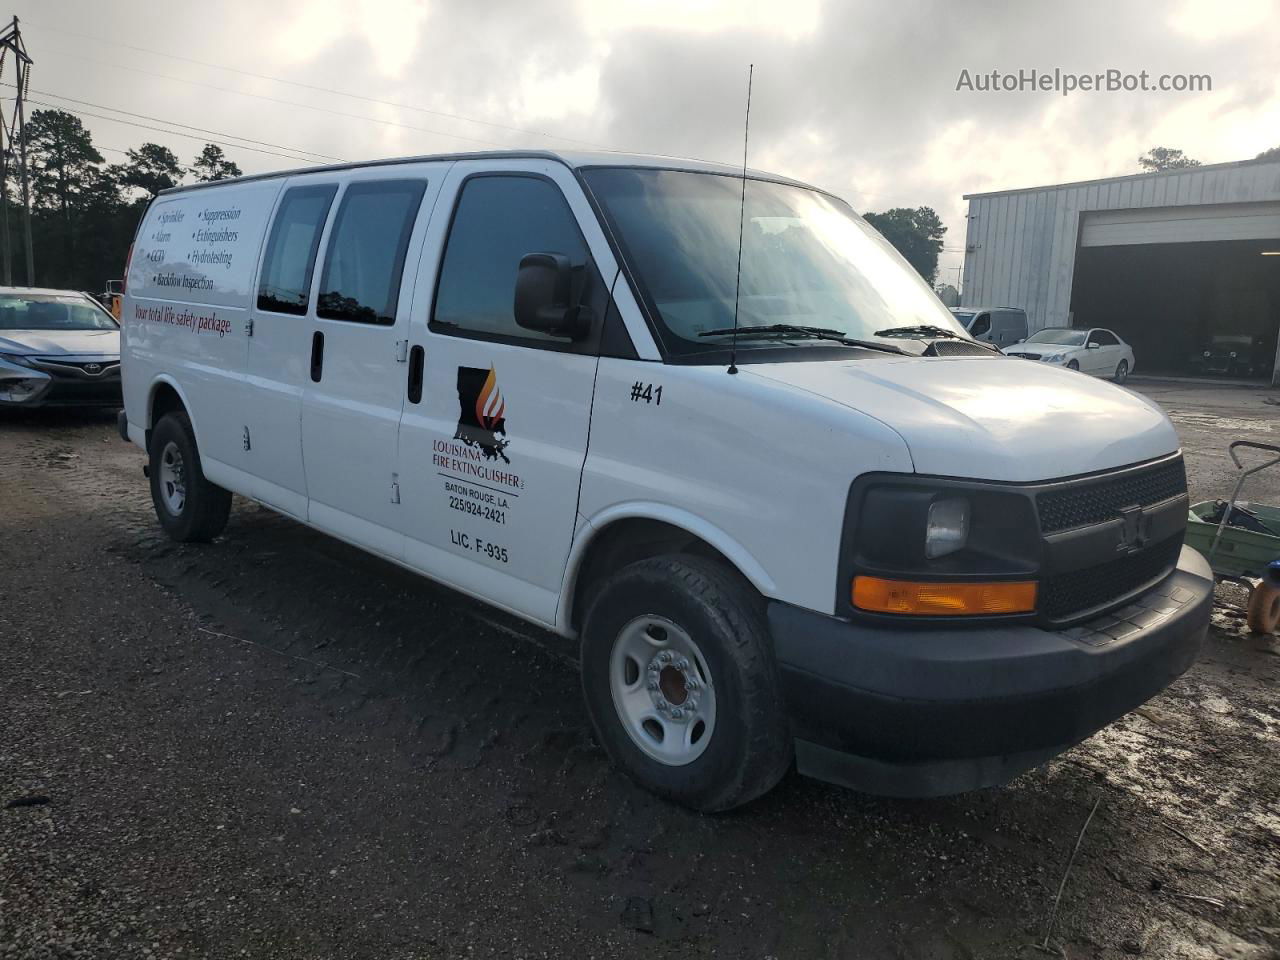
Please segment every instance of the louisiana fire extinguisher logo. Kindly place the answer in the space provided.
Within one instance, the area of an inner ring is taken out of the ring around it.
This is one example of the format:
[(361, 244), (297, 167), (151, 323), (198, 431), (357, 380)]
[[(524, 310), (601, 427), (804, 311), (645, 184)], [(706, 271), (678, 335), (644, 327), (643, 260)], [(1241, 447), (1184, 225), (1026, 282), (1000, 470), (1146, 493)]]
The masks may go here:
[(486, 458), (511, 463), (504, 451), (510, 441), (506, 439), (505, 400), (499, 387), (495, 370), (492, 366), (487, 370), (480, 368), (458, 367), (457, 386), (460, 411), (455, 438), (470, 446), (478, 447)]

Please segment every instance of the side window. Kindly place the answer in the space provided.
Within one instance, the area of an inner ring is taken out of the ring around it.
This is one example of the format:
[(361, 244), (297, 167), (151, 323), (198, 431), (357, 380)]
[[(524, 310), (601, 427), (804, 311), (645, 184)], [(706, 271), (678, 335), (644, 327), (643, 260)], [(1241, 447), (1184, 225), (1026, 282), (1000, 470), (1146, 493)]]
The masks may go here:
[(317, 317), (380, 325), (392, 325), (395, 321), (402, 275), (409, 240), (427, 184), (419, 179), (355, 183), (347, 186), (329, 238), (317, 307)]
[(515, 284), (520, 260), (529, 253), (558, 253), (567, 256), (575, 269), (587, 265), (588, 251), (567, 202), (556, 185), (540, 178), (515, 175), (479, 176), (466, 180), (458, 201), (442, 261), (430, 326), (438, 332), (458, 332), (566, 345), (567, 340), (517, 326), (513, 309)]
[(307, 311), (312, 277), (321, 234), (336, 190), (336, 185), (315, 185), (290, 188), (286, 191), (275, 217), (263, 262), (257, 304), (259, 310), (298, 315), (304, 315)]
[(1102, 330), (1096, 330), (1093, 335), (1093, 340), (1103, 346), (1108, 346), (1117, 345), (1118, 341), (1116, 337), (1108, 331)]
[(970, 329), (970, 334), (975, 337), (983, 335), (989, 332), (991, 327), (991, 315), (984, 313), (975, 318)]

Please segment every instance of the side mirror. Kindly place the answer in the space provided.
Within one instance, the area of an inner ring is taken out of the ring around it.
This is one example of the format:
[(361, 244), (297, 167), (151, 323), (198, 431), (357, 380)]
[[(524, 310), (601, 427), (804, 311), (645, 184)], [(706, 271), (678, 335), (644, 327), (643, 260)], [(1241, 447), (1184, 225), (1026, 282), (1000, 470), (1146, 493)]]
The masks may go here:
[(1086, 344), (1087, 349), (1100, 349), (1100, 344), (1096, 342), (1091, 341)]
[(567, 256), (555, 253), (531, 253), (524, 256), (519, 264), (514, 293), (514, 318), (519, 327), (555, 336), (578, 340), (584, 338), (589, 331), (589, 316), (573, 302), (573, 269)]

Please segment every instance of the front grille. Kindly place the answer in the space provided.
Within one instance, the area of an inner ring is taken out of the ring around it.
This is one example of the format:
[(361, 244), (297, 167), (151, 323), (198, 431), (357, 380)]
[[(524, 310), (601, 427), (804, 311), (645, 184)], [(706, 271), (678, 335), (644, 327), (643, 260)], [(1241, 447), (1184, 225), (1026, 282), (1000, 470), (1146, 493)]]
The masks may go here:
[(1082, 615), (1116, 601), (1167, 576), (1176, 564), (1182, 545), (1182, 536), (1175, 536), (1137, 553), (1119, 558), (1101, 564), (1046, 578), (1040, 587), (1040, 611), (1048, 620), (1059, 621)]
[(32, 365), (46, 372), (63, 377), (71, 376), (92, 379), (102, 379), (114, 376), (119, 377), (120, 364), (119, 360), (68, 360), (48, 358), (31, 358)]
[(928, 356), (946, 357), (959, 356), (994, 356), (993, 351), (977, 344), (959, 340), (935, 340), (930, 343), (923, 355)]
[(1187, 493), (1187, 485), (1184, 461), (1180, 456), (1145, 469), (1128, 472), (1121, 476), (1103, 477), (1070, 484), (1061, 489), (1039, 493), (1036, 498), (1042, 533), (1046, 534), (1115, 519), (1122, 508), (1138, 505), (1146, 507)]

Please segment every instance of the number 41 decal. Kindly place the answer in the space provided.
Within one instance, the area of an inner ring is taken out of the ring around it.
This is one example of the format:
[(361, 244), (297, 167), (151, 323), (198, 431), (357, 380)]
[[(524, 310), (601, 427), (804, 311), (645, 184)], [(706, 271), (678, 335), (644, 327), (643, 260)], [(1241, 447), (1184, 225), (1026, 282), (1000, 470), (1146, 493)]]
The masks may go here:
[(660, 385), (655, 388), (653, 384), (636, 381), (631, 388), (631, 401), (636, 402), (643, 402), (647, 404), (661, 405), (663, 387)]

